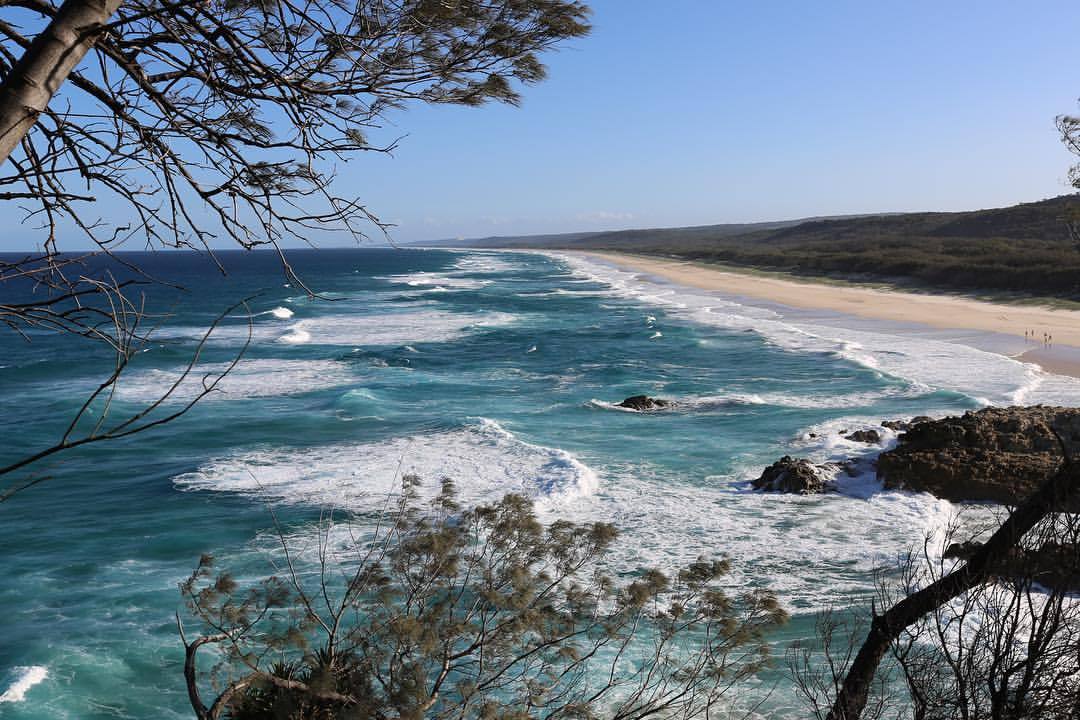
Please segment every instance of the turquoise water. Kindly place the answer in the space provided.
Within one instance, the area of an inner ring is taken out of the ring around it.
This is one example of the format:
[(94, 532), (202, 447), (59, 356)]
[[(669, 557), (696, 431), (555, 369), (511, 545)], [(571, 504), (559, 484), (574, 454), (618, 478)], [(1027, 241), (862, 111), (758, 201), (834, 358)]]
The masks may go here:
[[(161, 325), (124, 380), (113, 404), (114, 418), (152, 400), (189, 358), (204, 328), (230, 303), (252, 294), (253, 340), (243, 362), (216, 394), (158, 432), (69, 452), (35, 469), (49, 479), (0, 507), (0, 718), (152, 718), (189, 717), (173, 614), (181, 605), (176, 587), (205, 551), (255, 573), (265, 568), (270, 501), (297, 533), (324, 506), (373, 507), (403, 469), (429, 479), (452, 476), (470, 501), (514, 491), (533, 495), (543, 518), (612, 519), (625, 533), (619, 562), (666, 566), (704, 554), (729, 554), (736, 564), (732, 584), (773, 586), (796, 617), (777, 644), (810, 633), (813, 611), (827, 605), (865, 602), (874, 565), (947, 521), (953, 507), (925, 496), (882, 492), (869, 477), (848, 479), (840, 495), (804, 498), (754, 494), (746, 483), (780, 455), (790, 453), (823, 459), (882, 450), (845, 441), (839, 430), (876, 426), (880, 419), (963, 411), (990, 402), (1077, 401), (1076, 384), (944, 338), (871, 330), (835, 318), (801, 317), (727, 298), (660, 286), (600, 264), (543, 254), (420, 250), (297, 251), (290, 257), (302, 279), (325, 299), (313, 301), (286, 282), (272, 254), (222, 254), (230, 276), (217, 275), (204, 257), (175, 254), (141, 255), (134, 260), (188, 289), (150, 298)], [(110, 365), (109, 354), (85, 340), (37, 335), (28, 343), (8, 334), (0, 361), (0, 464), (12, 461), (54, 439)], [(246, 321), (233, 317), (210, 339), (202, 363), (211, 372), (233, 357), (247, 336)], [(645, 414), (620, 411), (611, 404), (640, 392), (678, 400), (679, 411)], [(183, 385), (173, 407), (191, 394)]]

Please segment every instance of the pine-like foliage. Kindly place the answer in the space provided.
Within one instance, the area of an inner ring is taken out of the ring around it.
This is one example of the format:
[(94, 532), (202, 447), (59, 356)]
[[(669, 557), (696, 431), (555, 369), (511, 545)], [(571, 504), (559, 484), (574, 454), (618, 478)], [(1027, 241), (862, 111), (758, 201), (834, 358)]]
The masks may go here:
[[(718, 712), (732, 686), (763, 668), (770, 659), (764, 635), (787, 617), (769, 592), (751, 591), (732, 598), (717, 585), (730, 569), (726, 560), (701, 560), (670, 576), (654, 570), (635, 570), (626, 582), (616, 582), (605, 570), (607, 550), (619, 539), (615, 529), (607, 523), (541, 525), (527, 498), (510, 494), (497, 503), (462, 511), (448, 480), (430, 507), (415, 500), (416, 479), (409, 477), (400, 504), (379, 530), (364, 533), (325, 523), (319, 526), (319, 557), (303, 564), (283, 541), (286, 571), (243, 589), (205, 558), (182, 589), (190, 611), (208, 634), (185, 642), (191, 700), (200, 718), (570, 718), (696, 717)], [(194, 662), (199, 646), (216, 644), (222, 660), (213, 672), (219, 697), (207, 706), (200, 698), (205, 681)], [(333, 540), (349, 537), (342, 547)]]

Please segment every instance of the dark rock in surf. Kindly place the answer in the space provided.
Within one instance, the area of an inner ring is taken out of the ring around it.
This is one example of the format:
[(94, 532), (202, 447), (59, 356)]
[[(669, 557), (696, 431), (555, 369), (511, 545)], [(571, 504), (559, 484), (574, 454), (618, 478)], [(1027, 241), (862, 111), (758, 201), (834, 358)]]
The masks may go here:
[(754, 480), (752, 484), (755, 489), (764, 491), (806, 495), (822, 493), (832, 489), (832, 485), (824, 479), (822, 470), (806, 459), (796, 459), (785, 455), (780, 460), (766, 468), (758, 479)]
[(869, 444), (877, 444), (881, 442), (881, 435), (877, 430), (871, 429), (866, 430), (857, 430), (848, 434), (846, 439), (853, 441)]
[(616, 405), (620, 407), (642, 412), (663, 409), (673, 407), (675, 403), (671, 401), (657, 398), (653, 398), (645, 395), (630, 396)]
[(854, 478), (865, 474), (874, 471), (876, 467), (876, 457), (858, 457), (856, 458), (850, 458), (838, 464), (838, 469), (844, 472), (847, 477)]

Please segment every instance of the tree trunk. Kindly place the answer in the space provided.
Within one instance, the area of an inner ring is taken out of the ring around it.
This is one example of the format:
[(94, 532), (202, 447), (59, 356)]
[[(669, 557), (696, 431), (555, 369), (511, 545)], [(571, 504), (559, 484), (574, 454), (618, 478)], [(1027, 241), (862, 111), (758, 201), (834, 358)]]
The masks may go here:
[(122, 0), (66, 0), (45, 30), (36, 37), (0, 85), (0, 165), (4, 164), (14, 149), (31, 129), (54, 95), (97, 40), (101, 28), (120, 7)]
[(963, 566), (897, 603), (884, 613), (873, 618), (868, 635), (848, 671), (841, 689), (828, 716), (828, 720), (858, 720), (865, 706), (873, 678), (884, 655), (903, 630), (922, 617), (965, 592), (992, 579), (997, 560), (1006, 556), (1021, 538), (1044, 518), (1080, 494), (1080, 473), (1077, 466), (1068, 462), (1012, 513), (986, 543), (979, 548)]

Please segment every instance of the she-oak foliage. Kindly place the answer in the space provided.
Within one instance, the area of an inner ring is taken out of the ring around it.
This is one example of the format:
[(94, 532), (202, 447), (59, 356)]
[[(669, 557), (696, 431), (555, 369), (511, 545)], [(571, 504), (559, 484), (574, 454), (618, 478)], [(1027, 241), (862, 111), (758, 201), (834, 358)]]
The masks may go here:
[[(546, 74), (538, 55), (566, 39), (587, 34), (587, 7), (573, 0), (113, 0), (9, 0), (0, 5), (0, 120), (17, 111), (33, 126), (19, 139), (17, 126), (0, 127), (0, 142), (17, 142), (0, 171), (0, 198), (26, 200), (28, 213), (42, 221), (44, 248), (57, 249), (56, 229), (65, 223), (80, 229), (104, 248), (132, 235), (151, 244), (201, 247), (213, 239), (231, 239), (246, 249), (290, 239), (308, 240), (313, 229), (362, 232), (363, 221), (376, 220), (358, 199), (338, 196), (331, 188), (336, 164), (361, 151), (389, 151), (395, 141), (375, 145), (367, 139), (389, 110), (411, 101), (476, 105), (492, 100), (515, 103), (520, 99), (514, 84), (537, 83)], [(94, 203), (111, 195), (127, 209), (123, 224), (95, 217)], [(26, 88), (59, 85), (64, 91), (36, 110)], [(88, 55), (63, 81), (63, 59), (81, 50)], [(83, 26), (69, 29), (64, 21), (76, 12)]]
[[(281, 241), (310, 242), (316, 232), (344, 232), (359, 240), (369, 228), (388, 228), (358, 198), (341, 196), (333, 187), (337, 166), (364, 152), (390, 152), (397, 139), (372, 140), (390, 110), (417, 102), (474, 105), (490, 101), (519, 102), (519, 88), (544, 78), (541, 55), (566, 40), (587, 34), (589, 9), (577, 0), (62, 0), (0, 0), (0, 201), (24, 209), (26, 223), (36, 226), (37, 253), (0, 259), (0, 288), (14, 291), (0, 299), (0, 326), (20, 336), (39, 331), (85, 336), (113, 350), (116, 364), (86, 406), (109, 397), (161, 318), (146, 318), (146, 288), (162, 283), (123, 257), (112, 256), (126, 277), (117, 279), (96, 256), (122, 249), (280, 246)], [(0, 486), (0, 504), (48, 476), (25, 471), (45, 458), (79, 445), (131, 435), (163, 423), (147, 416), (167, 401), (174, 388), (163, 388), (160, 399), (130, 417), (86, 423), (85, 407), (62, 435), (0, 470), (16, 480)], [(201, 375), (197, 351), (180, 378)], [(212, 372), (203, 378), (206, 394), (215, 389), (222, 376)], [(288, 281), (306, 288), (281, 254)], [(74, 240), (94, 249), (85, 253), (64, 252)]]
[[(417, 501), (417, 478), (408, 476), (398, 505), (375, 531), (327, 521), (319, 526), (317, 555), (302, 563), (282, 534), (283, 572), (245, 589), (205, 557), (181, 590), (205, 634), (191, 641), (182, 633), (187, 651), (186, 676), (193, 708), (200, 719), (309, 718), (587, 718), (704, 717), (729, 707), (728, 689), (770, 662), (765, 634), (787, 618), (772, 594), (756, 590), (731, 598), (716, 585), (729, 570), (726, 560), (699, 560), (671, 577), (654, 570), (637, 571), (631, 581), (620, 583), (604, 573), (605, 556), (618, 534), (610, 524), (555, 522), (545, 528), (536, 518), (531, 500), (516, 495), (467, 511), (457, 505), (453, 484), (446, 479), (430, 507)], [(200, 646), (216, 645), (219, 661), (211, 674), (217, 697), (208, 703), (202, 699), (207, 682), (196, 661)]]

